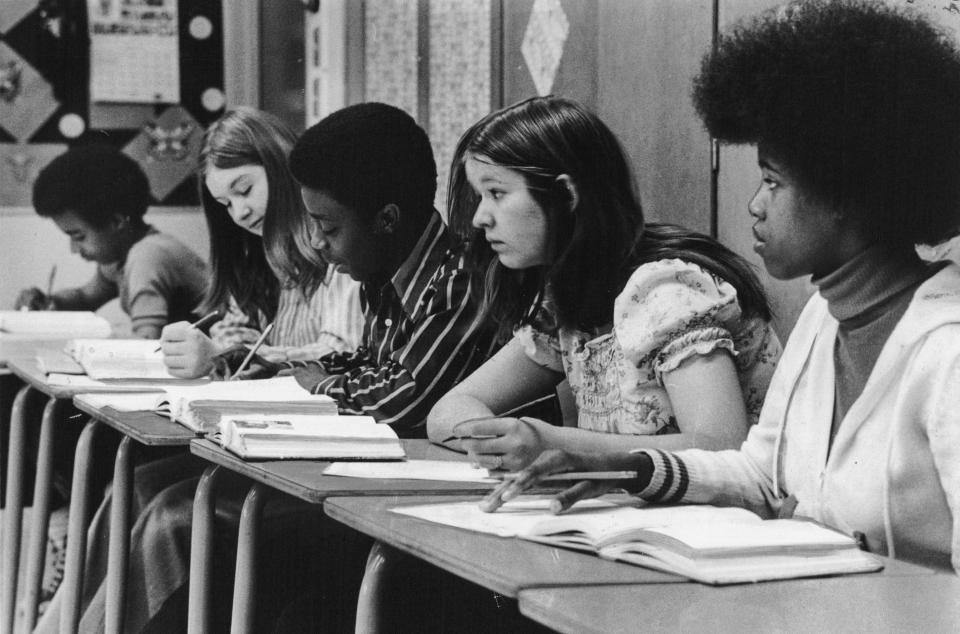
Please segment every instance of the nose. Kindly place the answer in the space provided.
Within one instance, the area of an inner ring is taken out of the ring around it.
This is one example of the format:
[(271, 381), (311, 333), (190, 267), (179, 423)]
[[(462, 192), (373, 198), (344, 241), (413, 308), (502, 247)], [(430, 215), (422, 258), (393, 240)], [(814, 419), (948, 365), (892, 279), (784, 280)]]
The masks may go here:
[(329, 246), (323, 233), (315, 226), (309, 227), (310, 244), (312, 248), (318, 251), (323, 251)]
[(748, 212), (753, 218), (762, 219), (764, 215), (764, 207), (762, 199), (764, 191), (763, 185), (761, 185), (748, 203)]
[(487, 208), (485, 203), (482, 198), (476, 209), (472, 219), (472, 227), (479, 229), (485, 229), (490, 228), (493, 224), (493, 217)]
[(243, 224), (243, 221), (251, 214), (249, 207), (242, 202), (244, 201), (231, 200), (228, 207), (229, 214), (236, 224)]

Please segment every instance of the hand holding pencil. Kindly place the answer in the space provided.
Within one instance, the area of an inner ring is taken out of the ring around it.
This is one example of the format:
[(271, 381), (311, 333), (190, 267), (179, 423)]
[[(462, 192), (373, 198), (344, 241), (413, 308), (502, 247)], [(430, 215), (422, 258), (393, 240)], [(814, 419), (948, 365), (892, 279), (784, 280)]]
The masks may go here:
[(455, 426), (452, 431), (453, 436), (461, 440), (461, 446), (478, 465), (490, 469), (518, 470), (529, 464), (546, 449), (551, 446), (550, 439), (553, 434), (553, 426), (543, 421), (528, 417), (490, 416), (465, 420)]
[(199, 329), (215, 319), (219, 313), (215, 311), (192, 324), (184, 321), (167, 325), (162, 331), (160, 341), (160, 348), (163, 352), (165, 364), (171, 375), (181, 378), (196, 378), (208, 375), (213, 368), (213, 359), (220, 351), (214, 343)]
[(551, 503), (550, 512), (558, 513), (568, 509), (578, 500), (599, 496), (616, 487), (635, 492), (646, 486), (652, 474), (652, 463), (647, 455), (642, 453), (593, 453), (552, 449), (544, 452), (527, 467), (515, 474), (511, 474), (479, 503), (482, 511), (494, 512), (502, 505), (527, 490), (547, 481), (566, 480), (575, 483), (556, 496)]

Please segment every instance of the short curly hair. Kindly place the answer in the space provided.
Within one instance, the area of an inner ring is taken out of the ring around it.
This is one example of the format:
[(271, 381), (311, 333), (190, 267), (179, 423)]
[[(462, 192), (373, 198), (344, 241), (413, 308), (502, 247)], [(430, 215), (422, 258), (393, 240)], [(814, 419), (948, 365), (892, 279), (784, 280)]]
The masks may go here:
[(369, 220), (388, 203), (396, 204), (410, 217), (426, 220), (432, 212), (437, 183), (437, 174), (434, 156), (427, 134), (410, 115), (398, 108), (383, 103), (370, 102), (352, 105), (332, 113), (308, 129), (296, 143), (289, 157), (290, 171), (301, 185), (327, 193), (340, 203), (356, 210)]
[(55, 217), (72, 210), (93, 227), (104, 227), (116, 213), (135, 223), (140, 223), (152, 199), (149, 182), (138, 162), (118, 149), (101, 144), (75, 147), (58, 156), (40, 171), (33, 185), (33, 206), (39, 215), (45, 217)]
[(706, 55), (694, 84), (693, 101), (710, 134), (724, 142), (756, 145), (779, 160), (807, 193), (856, 223), (869, 236), (885, 243), (938, 243), (957, 233), (960, 210), (960, 53), (950, 37), (919, 14), (872, 0), (801, 0), (767, 11), (721, 35), (714, 50)]

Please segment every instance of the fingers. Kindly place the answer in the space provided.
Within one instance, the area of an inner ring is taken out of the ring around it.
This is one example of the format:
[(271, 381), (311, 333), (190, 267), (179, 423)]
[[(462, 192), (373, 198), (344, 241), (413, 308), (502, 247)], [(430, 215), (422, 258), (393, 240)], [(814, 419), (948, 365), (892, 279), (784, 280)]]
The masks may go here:
[(565, 451), (557, 450), (549, 450), (544, 452), (526, 468), (518, 472), (513, 480), (505, 481), (496, 487), (480, 504), (481, 511), (492, 512), (505, 503), (538, 484), (543, 477), (554, 473), (575, 470), (577, 463), (573, 457)]
[(15, 309), (44, 310), (50, 303), (44, 293), (38, 288), (33, 287), (21, 291), (15, 303)]
[(186, 321), (179, 321), (167, 325), (162, 329), (160, 338), (161, 344), (168, 343), (174, 343), (184, 341), (191, 330), (191, 324)]
[(581, 481), (556, 496), (551, 503), (550, 508), (551, 512), (556, 514), (567, 510), (580, 500), (599, 496), (611, 490), (615, 485), (615, 481)]

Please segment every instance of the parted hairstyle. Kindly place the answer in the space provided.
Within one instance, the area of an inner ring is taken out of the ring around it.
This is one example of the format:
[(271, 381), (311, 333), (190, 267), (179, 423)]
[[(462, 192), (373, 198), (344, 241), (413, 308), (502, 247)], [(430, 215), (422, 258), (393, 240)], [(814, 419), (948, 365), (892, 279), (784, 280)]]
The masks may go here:
[[(596, 115), (572, 100), (550, 96), (531, 98), (490, 114), (469, 128), (458, 143), (451, 168), (448, 201), (451, 228), (467, 245), (467, 256), (475, 271), (486, 276), (481, 290), (483, 311), (498, 324), (500, 338), (506, 338), (514, 327), (536, 316), (548, 283), (559, 325), (587, 330), (612, 323), (614, 301), (633, 271), (641, 264), (667, 258), (678, 258), (695, 263), (736, 288), (744, 316), (771, 317), (764, 292), (749, 264), (711, 238), (674, 225), (645, 224), (640, 200), (628, 159), (614, 134)], [(469, 157), (520, 172), (530, 192), (547, 216), (548, 265), (522, 270), (509, 270), (493, 257), (481, 231), (470, 225), (479, 200), (466, 179), (464, 160)], [(580, 200), (573, 208), (568, 190), (556, 179), (563, 174), (570, 176)]]
[[(277, 310), (281, 288), (297, 287), (306, 295), (313, 293), (324, 278), (326, 265), (310, 245), (309, 232), (299, 188), (287, 166), (287, 157), (296, 139), (294, 132), (276, 117), (268, 113), (248, 107), (239, 107), (227, 112), (205, 131), (199, 162), (201, 199), (209, 229), (213, 277), (205, 303), (208, 308), (223, 308), (232, 297), (245, 314), (257, 320), (261, 316), (271, 322)], [(265, 170), (268, 187), (268, 199), (261, 238), (238, 226), (233, 222), (225, 206), (215, 200), (205, 185), (204, 176), (210, 168), (229, 169), (246, 165), (261, 165)]]
[(152, 199), (148, 180), (137, 161), (115, 148), (100, 143), (72, 148), (54, 159), (40, 171), (33, 185), (32, 203), (37, 213), (44, 217), (55, 217), (71, 210), (94, 228), (103, 228), (115, 214), (123, 215), (132, 225), (140, 225)]
[(714, 51), (706, 55), (694, 84), (694, 103), (711, 135), (729, 143), (755, 144), (781, 162), (810, 197), (831, 206), (837, 213), (853, 222), (867, 237), (890, 244), (938, 243), (957, 232), (960, 198), (960, 55), (954, 40), (923, 17), (907, 9), (892, 7), (876, 0), (805, 0), (769, 10), (721, 35)]
[(400, 109), (383, 103), (369, 102), (348, 106), (329, 115), (308, 129), (297, 142), (289, 158), (291, 171), (300, 184), (314, 190), (322, 191), (346, 207), (356, 210), (367, 220), (372, 220), (377, 212), (388, 204), (396, 204), (407, 218), (426, 223), (433, 211), (437, 175), (435, 161), (428, 137), (411, 116)]

